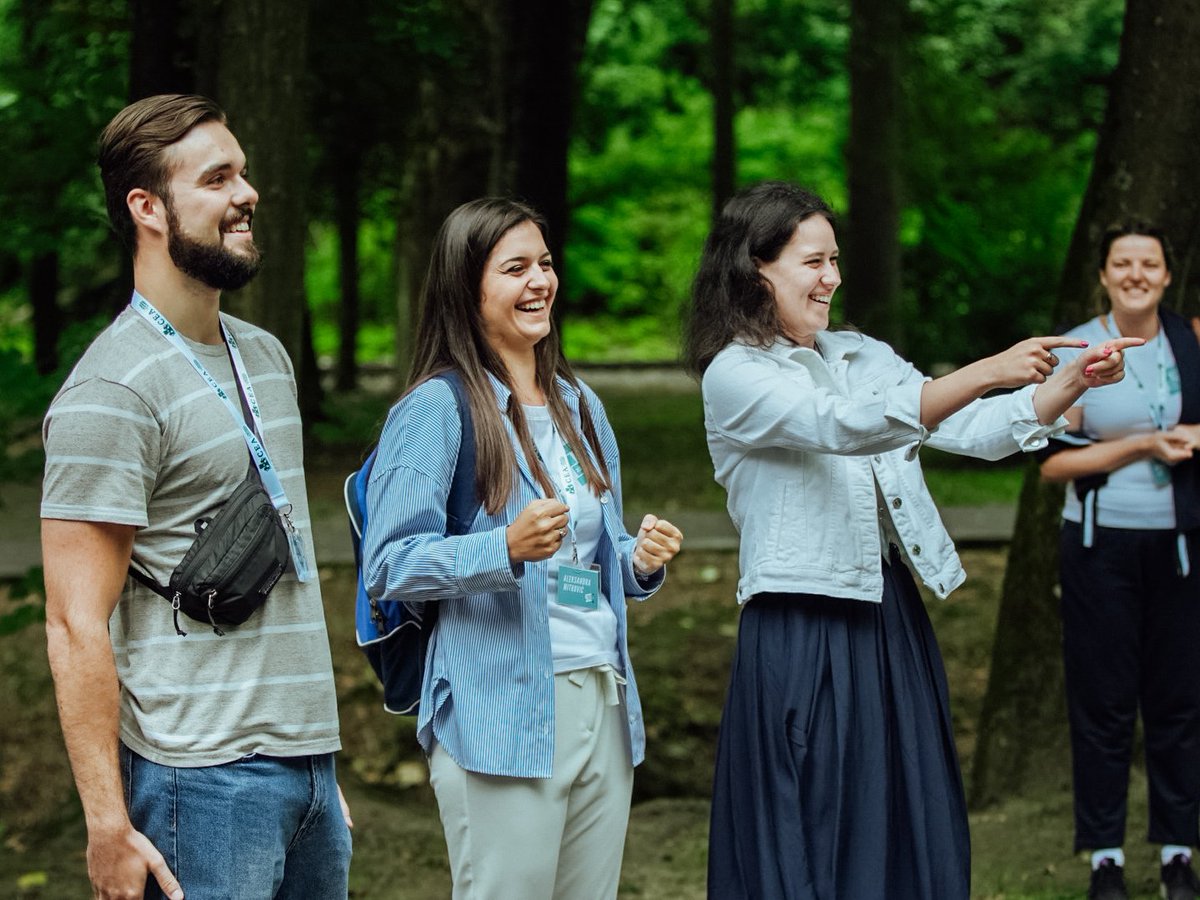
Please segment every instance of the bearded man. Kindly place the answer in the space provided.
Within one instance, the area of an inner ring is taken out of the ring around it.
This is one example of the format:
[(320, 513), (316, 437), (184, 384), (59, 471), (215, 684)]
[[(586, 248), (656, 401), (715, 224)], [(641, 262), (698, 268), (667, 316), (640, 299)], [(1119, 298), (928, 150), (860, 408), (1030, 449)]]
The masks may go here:
[[(330, 653), (313, 555), (293, 368), (279, 342), (261, 329), (220, 312), (220, 292), (240, 288), (256, 275), (261, 261), (251, 231), (259, 195), (247, 180), (246, 159), (216, 103), (195, 95), (160, 95), (136, 102), (120, 112), (100, 135), (99, 163), (111, 225), (134, 256), (134, 291), (130, 304), (92, 343), (51, 404), (43, 429), (46, 465), (41, 511), (49, 654), (65, 741), (88, 827), (88, 872), (97, 897), (282, 898), (346, 898), (350, 849), (349, 816), (336, 784), (333, 755), (340, 745)], [(288, 557), (262, 605), (242, 624), (218, 626), (180, 616), (178, 593), (171, 602), (144, 584), (165, 585), (198, 535), (241, 483), (258, 477), (288, 532)]]

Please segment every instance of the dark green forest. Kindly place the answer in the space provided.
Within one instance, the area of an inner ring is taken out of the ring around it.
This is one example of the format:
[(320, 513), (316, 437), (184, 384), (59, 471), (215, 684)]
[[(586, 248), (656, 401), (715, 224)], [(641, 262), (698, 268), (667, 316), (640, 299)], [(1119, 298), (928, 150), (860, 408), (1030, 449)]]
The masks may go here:
[[(158, 92), (203, 92), (224, 106), (260, 196), (253, 231), (267, 261), (258, 279), (222, 304), (276, 333), (296, 363), (309, 442), (310, 494), (334, 509), (349, 460), (356, 459), (407, 365), (417, 299), (435, 229), (456, 204), (487, 193), (519, 196), (545, 212), (562, 285), (558, 312), (569, 359), (584, 364), (670, 364), (677, 358), (680, 314), (712, 215), (738, 186), (774, 177), (821, 192), (837, 209), (844, 279), (832, 315), (887, 341), (932, 374), (1085, 319), (1097, 297), (1095, 243), (1108, 224), (1133, 218), (1159, 223), (1175, 247), (1170, 305), (1200, 315), (1200, 276), (1193, 271), (1200, 239), (1200, 0), (239, 0), (0, 0), (0, 388), (0, 484), (35, 483), (41, 468), (39, 425), (47, 403), (84, 347), (129, 299), (132, 268), (108, 226), (94, 156), (97, 133), (126, 102)], [(980, 626), (957, 680), (971, 689), (968, 787), (976, 811), (1020, 797), (1063, 797), (1068, 778), (1056, 588), (1060, 488), (1043, 484), (1028, 464), (1008, 560), (989, 576), (999, 584), (994, 630)], [(627, 398), (626, 489), (667, 489), (680, 506), (711, 496), (701, 424), (691, 405), (636, 384)], [(40, 572), (1, 587), (0, 632), (36, 687), (12, 690), (29, 731), (57, 753), (47, 672), (18, 643), (41, 622)], [(81, 846), (62, 760), (52, 759), (55, 777), (0, 777), (0, 795), (45, 788), (36, 828), (0, 821), (6, 849), (44, 830)], [(693, 629), (695, 595), (732, 576), (733, 560), (684, 562), (676, 634), (730, 639), (723, 613)], [(394, 749), (355, 717), (365, 708), (357, 655), (342, 694), (345, 732)], [(680, 704), (671, 726), (707, 748), (715, 722)], [(673, 677), (691, 650), (662, 650), (662, 677)], [(1047, 842), (1014, 824), (993, 845)], [(719, 695), (726, 663), (706, 650), (712, 691)], [(362, 384), (381, 372), (387, 385), (366, 404)], [(942, 632), (965, 612), (947, 604)], [(372, 755), (351, 749), (351, 768)], [(38, 763), (48, 751), (20, 751)]]
[[(0, 377), (0, 478), (36, 478), (39, 418), (68, 366), (130, 295), (130, 265), (108, 229), (93, 157), (97, 132), (129, 100), (159, 92), (196, 91), (218, 99), (245, 151), (260, 199), (254, 233), (268, 260), (257, 281), (222, 303), (276, 333), (296, 362), (307, 424), (345, 412), (364, 371), (405, 371), (417, 298), (434, 230), (454, 205), (485, 193), (518, 195), (546, 213), (564, 302), (558, 304), (568, 357), (585, 363), (670, 363), (677, 355), (679, 315), (713, 210), (739, 185), (770, 177), (796, 181), (827, 196), (839, 212), (844, 281), (833, 315), (891, 342), (923, 369), (935, 373), (1084, 318), (1096, 294), (1095, 242), (1107, 224), (1132, 217), (1160, 223), (1177, 251), (1170, 303), (1193, 315), (1200, 312), (1200, 284), (1192, 265), (1200, 239), (1200, 0), (288, 0), (0, 0)], [(1028, 470), (1007, 570), (971, 785), (977, 805), (1022, 790), (1061, 769), (1062, 717), (1055, 605), (1055, 526), (1062, 494)]]
[[(1053, 325), (1053, 295), (1087, 179), (1118, 53), (1124, 7), (1120, 0), (915, 0), (903, 4), (840, 0), (312, 0), (301, 4), (207, 0), (3, 0), (0, 4), (0, 209), (8, 226), (0, 236), (0, 340), (8, 369), (20, 362), (53, 372), (128, 296), (123, 255), (107, 229), (93, 156), (96, 133), (131, 98), (162, 91), (196, 90), (222, 101), (249, 157), (273, 272), (291, 283), (269, 320), (298, 358), (307, 348), (349, 388), (361, 363), (403, 363), (410, 313), (430, 233), (455, 203), (484, 192), (512, 193), (530, 199), (551, 216), (563, 271), (565, 340), (570, 358), (589, 361), (674, 359), (678, 318), (714, 203), (733, 186), (768, 177), (794, 180), (827, 195), (841, 212), (848, 318), (896, 341), (920, 366), (960, 363)], [(852, 108), (868, 120), (856, 151)]]

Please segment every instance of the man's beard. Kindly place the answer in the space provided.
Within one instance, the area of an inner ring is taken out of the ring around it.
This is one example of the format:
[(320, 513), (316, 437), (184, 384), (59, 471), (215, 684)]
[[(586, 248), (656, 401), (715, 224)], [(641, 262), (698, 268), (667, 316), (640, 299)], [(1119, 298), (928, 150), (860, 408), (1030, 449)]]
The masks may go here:
[(249, 253), (243, 254), (235, 253), (224, 246), (223, 242), (207, 243), (182, 233), (173, 205), (167, 201), (166, 206), (168, 229), (168, 252), (176, 267), (186, 275), (215, 290), (230, 291), (239, 289), (251, 281), (259, 271), (262, 261), (262, 254), (252, 242), (248, 246)]

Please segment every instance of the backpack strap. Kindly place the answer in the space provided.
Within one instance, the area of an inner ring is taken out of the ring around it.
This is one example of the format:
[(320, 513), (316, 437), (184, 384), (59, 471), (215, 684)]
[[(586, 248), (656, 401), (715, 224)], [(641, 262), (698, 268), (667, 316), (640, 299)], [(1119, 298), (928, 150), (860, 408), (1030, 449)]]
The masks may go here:
[(476, 486), (475, 459), (476, 455), (473, 419), (468, 396), (460, 375), (456, 370), (450, 370), (436, 376), (448, 384), (454, 393), (461, 422), (461, 440), (447, 501), (447, 530), (449, 535), (461, 535), (467, 533), (482, 504), (478, 496)]

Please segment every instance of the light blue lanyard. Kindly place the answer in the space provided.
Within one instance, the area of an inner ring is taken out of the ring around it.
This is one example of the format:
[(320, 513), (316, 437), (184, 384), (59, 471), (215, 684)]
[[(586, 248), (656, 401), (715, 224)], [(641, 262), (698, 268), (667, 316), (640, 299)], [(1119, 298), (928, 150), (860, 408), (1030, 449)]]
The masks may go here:
[(266, 449), (259, 437), (264, 429), (257, 401), (235, 337), (225, 329), (223, 322), (219, 323), (221, 334), (232, 360), (234, 379), (245, 400), (255, 424), (255, 430), (249, 427), (240, 408), (207, 370), (171, 324), (145, 297), (134, 291), (131, 301), (132, 308), (151, 324), (183, 355), (223, 403), (238, 426), (254, 461), (263, 485), (277, 511), (286, 519), (292, 508)]
[(582, 469), (577, 462), (572, 463), (573, 456), (569, 446), (552, 423), (552, 444), (556, 450), (557, 475), (535, 447), (535, 451), (542, 466), (549, 474), (551, 483), (555, 490), (556, 498), (568, 508), (566, 527), (571, 546), (573, 565), (579, 565), (579, 558), (574, 518), (566, 494), (576, 496), (576, 486), (571, 474), (573, 469), (578, 473), (578, 482), (587, 485)]
[[(1166, 369), (1167, 369), (1165, 348), (1166, 340), (1163, 326), (1160, 321), (1158, 333), (1155, 339), (1157, 354), (1157, 375), (1156, 394), (1152, 398), (1149, 391), (1132, 365), (1126, 365), (1126, 370), (1131, 376), (1147, 404), (1151, 421), (1157, 431), (1165, 430), (1166, 405), (1169, 393)], [(1112, 333), (1103, 319), (1101, 323), (1107, 333)]]

